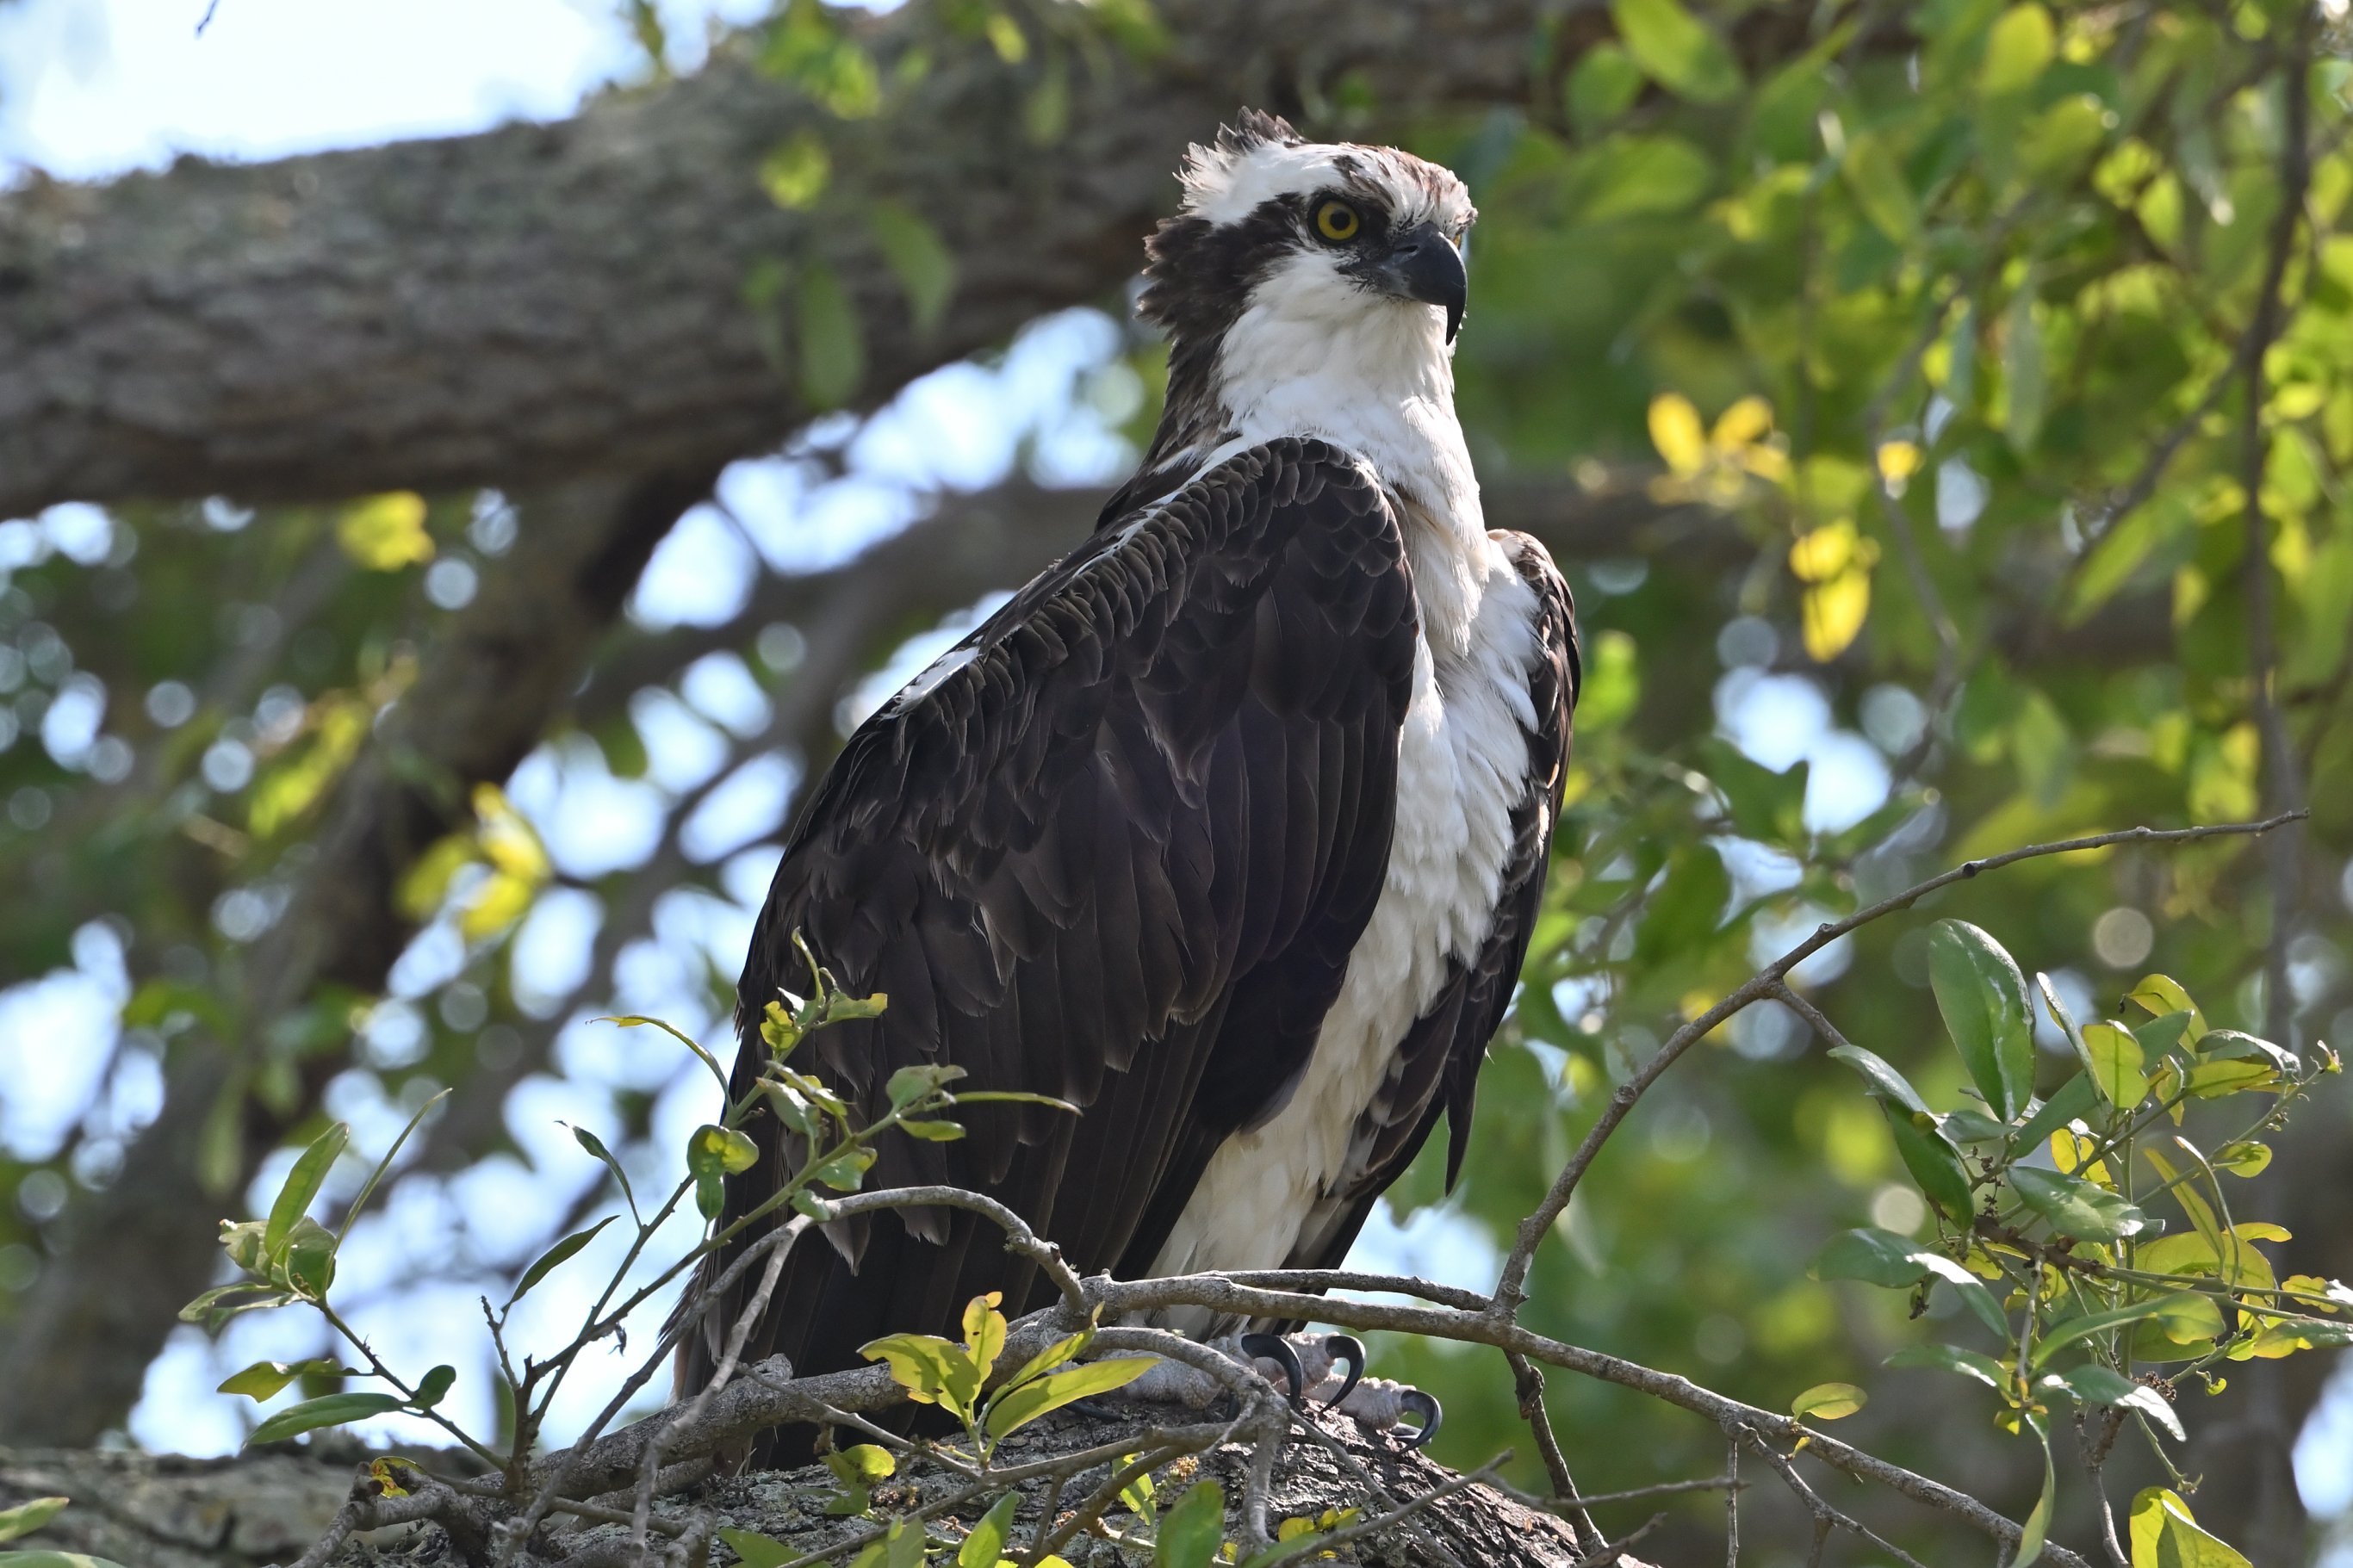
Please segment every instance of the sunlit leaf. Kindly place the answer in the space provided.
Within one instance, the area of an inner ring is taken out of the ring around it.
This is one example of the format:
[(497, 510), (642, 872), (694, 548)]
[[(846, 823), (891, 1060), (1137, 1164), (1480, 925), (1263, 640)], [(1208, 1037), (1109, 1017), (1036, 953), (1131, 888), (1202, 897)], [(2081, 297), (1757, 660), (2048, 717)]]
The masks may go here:
[(2247, 1559), (2232, 1547), (2198, 1526), (2187, 1503), (2176, 1493), (2161, 1488), (2148, 1488), (2137, 1495), (2130, 1507), (2128, 1523), (2132, 1568), (2253, 1568)]
[(307, 1212), (333, 1164), (350, 1141), (349, 1124), (337, 1121), (322, 1132), (297, 1159), (273, 1202), (260, 1244), (264, 1255), (278, 1254), (297, 1221)]
[(1744, 85), (1738, 66), (1723, 42), (1676, 0), (1612, 0), (1611, 14), (1626, 48), (1652, 78), (1682, 97), (1702, 103), (1719, 103), (1737, 94)]
[(1825, 1420), (1840, 1419), (1862, 1408), (1868, 1399), (1866, 1392), (1852, 1384), (1828, 1383), (1810, 1387), (1793, 1399), (1789, 1407), (1791, 1415), (1801, 1419), (1810, 1417)]
[(427, 509), (422, 498), (411, 492), (402, 491), (373, 496), (344, 507), (336, 525), (336, 539), (347, 554), (360, 565), (371, 571), (391, 572), (434, 558), (435, 542), (424, 527)]
[(2023, 1201), (2062, 1235), (2090, 1241), (2112, 1241), (2140, 1233), (2148, 1224), (2141, 1211), (2117, 1194), (2073, 1176), (2023, 1165), (2011, 1167), (2007, 1175)]
[(1940, 920), (1930, 928), (1930, 976), (1937, 1006), (1972, 1079), (1995, 1114), (2008, 1121), (2022, 1111), (2031, 1093), (2034, 1048), (2031, 1010), (2023, 975), (2006, 950), (1982, 929), (1960, 921)]
[(40, 1529), (69, 1504), (70, 1499), (60, 1496), (34, 1499), (0, 1511), (0, 1541), (11, 1541)]
[(1037, 1417), (1075, 1401), (1111, 1392), (1136, 1379), (1155, 1363), (1155, 1357), (1124, 1356), (1087, 1363), (1047, 1375), (1008, 1393), (993, 1403), (987, 1424), (991, 1436), (1002, 1437)]
[(1955, 1373), (1998, 1391), (2006, 1385), (2007, 1373), (2000, 1363), (1986, 1354), (1947, 1344), (1919, 1344), (1905, 1347), (1887, 1358), (1883, 1364), (1892, 1367), (1929, 1368)]

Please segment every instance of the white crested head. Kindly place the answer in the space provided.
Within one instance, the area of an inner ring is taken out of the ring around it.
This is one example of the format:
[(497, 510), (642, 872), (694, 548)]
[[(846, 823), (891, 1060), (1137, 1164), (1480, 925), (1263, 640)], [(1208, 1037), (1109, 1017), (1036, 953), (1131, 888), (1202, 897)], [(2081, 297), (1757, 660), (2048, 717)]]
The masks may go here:
[(1483, 538), (1474, 478), (1453, 408), (1452, 348), (1469, 294), (1463, 243), (1475, 214), (1464, 185), (1451, 172), (1397, 149), (1308, 142), (1280, 119), (1245, 111), (1210, 144), (1191, 147), (1183, 172), (1184, 206), (1153, 235), (1140, 313), (1170, 334), (1169, 398), (1144, 475), (1175, 477), (1238, 447), (1290, 435), (1328, 438), (1366, 459), (1387, 485), (1461, 539)]
[(1341, 142), (1309, 142), (1281, 120), (1247, 110), (1210, 144), (1190, 144), (1179, 176), (1184, 191), (1182, 211), (1220, 226), (1239, 223), (1269, 202), (1287, 197), (1302, 200), (1326, 190), (1345, 190), (1381, 203), (1399, 228), (1426, 222), (1458, 241), (1476, 215), (1465, 186), (1451, 171), (1395, 149)]

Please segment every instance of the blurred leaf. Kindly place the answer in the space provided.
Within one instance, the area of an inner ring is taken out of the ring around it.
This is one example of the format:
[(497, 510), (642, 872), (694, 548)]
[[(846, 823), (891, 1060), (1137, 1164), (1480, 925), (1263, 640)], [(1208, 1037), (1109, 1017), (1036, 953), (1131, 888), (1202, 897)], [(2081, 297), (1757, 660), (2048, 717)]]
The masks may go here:
[(799, 270), (794, 318), (800, 346), (800, 377), (803, 395), (818, 409), (833, 408), (847, 402), (863, 380), (865, 370), (863, 331), (852, 303), (833, 269), (821, 262), (809, 262)]
[(2040, 1559), (2044, 1548), (2055, 1502), (2055, 1470), (2047, 1434), (2040, 1418), (2030, 1413), (2025, 1417), (2042, 1446), (2044, 1461), (2044, 1478), (2038, 1501), (2022, 1523), (2021, 1538), (2010, 1562), (2010, 1568), (2029, 1568)]
[(1651, 897), (1637, 928), (1636, 956), (1639, 962), (1653, 964), (1703, 948), (1715, 931), (1730, 897), (1730, 880), (1715, 848), (1703, 843), (1678, 847), (1670, 858), (1666, 880)]
[(436, 544), (424, 527), (427, 509), (422, 498), (406, 490), (370, 497), (343, 508), (337, 524), (336, 537), (345, 552), (360, 565), (371, 571), (392, 572), (433, 559)]
[(831, 174), (831, 159), (823, 139), (811, 130), (803, 130), (764, 156), (756, 172), (762, 188), (778, 206), (791, 211), (813, 207), (828, 187)]
[(261, 1423), (246, 1439), (248, 1448), (281, 1440), (321, 1427), (339, 1425), (399, 1410), (404, 1403), (395, 1395), (373, 1393), (332, 1394), (299, 1404), (276, 1414)]
[(912, 209), (897, 203), (885, 201), (874, 203), (868, 210), (868, 222), (889, 265), (907, 294), (917, 335), (927, 338), (936, 331), (955, 288), (955, 267), (953, 254), (930, 223)]
[[(735, 1553), (745, 1568), (778, 1568), (802, 1555), (798, 1549), (763, 1534), (737, 1529), (721, 1528), (714, 1533)], [(996, 1568), (992, 1562), (988, 1568)]]
[(1918, 232), (1920, 222), (1919, 207), (1895, 155), (1883, 138), (1868, 132), (1851, 137), (1840, 169), (1856, 202), (1871, 223), (1898, 246), (1908, 243)]
[(1596, 151), (1580, 215), (1585, 222), (1595, 224), (1683, 210), (1705, 195), (1715, 177), (1715, 166), (1704, 153), (1694, 144), (1671, 134), (1612, 137)]
[(1607, 40), (1584, 50), (1564, 84), (1564, 106), (1579, 131), (1588, 135), (1609, 123), (1631, 107), (1644, 82), (1643, 71), (1623, 47)]
[(1675, 0), (1612, 0), (1610, 10), (1620, 36), (1629, 52), (1654, 79), (1683, 98), (1701, 103), (1720, 103), (1739, 93), (1744, 86), (1739, 68), (1725, 45)]
[(1640, 703), (1641, 687), (1634, 638), (1620, 630), (1605, 630), (1594, 636), (1578, 691), (1575, 721), (1578, 734), (1590, 734), (1613, 728), (1632, 716)]
[(0, 1541), (14, 1540), (41, 1528), (69, 1504), (70, 1500), (68, 1497), (58, 1496), (34, 1499), (0, 1511)]
[(261, 1403), (274, 1397), (289, 1384), (302, 1377), (346, 1375), (345, 1370), (332, 1359), (315, 1359), (295, 1363), (257, 1362), (235, 1373), (216, 1386), (217, 1393), (242, 1395)]
[(2050, 14), (2040, 4), (2026, 4), (2005, 10), (1989, 33), (1977, 86), (1989, 98), (2021, 91), (2033, 84), (2054, 56), (2055, 36)]

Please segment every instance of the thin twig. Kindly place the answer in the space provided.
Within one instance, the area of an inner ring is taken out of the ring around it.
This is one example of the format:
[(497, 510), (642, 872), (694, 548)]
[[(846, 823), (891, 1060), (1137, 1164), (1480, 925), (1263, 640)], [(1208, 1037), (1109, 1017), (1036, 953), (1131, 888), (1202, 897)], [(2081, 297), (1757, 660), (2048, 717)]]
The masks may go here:
[(1519, 1412), (1529, 1426), (1553, 1488), (1553, 1498), (1545, 1505), (1570, 1523), (1580, 1552), (1588, 1554), (1603, 1550), (1608, 1544), (1587, 1512), (1587, 1500), (1580, 1497), (1553, 1429), (1543, 1399), (1545, 1383), (1542, 1372), (1518, 1352), (1506, 1352), (1506, 1360), (1514, 1375)]
[(1577, 1560), (1570, 1568), (1608, 1568), (1618, 1562), (1625, 1551), (1652, 1532), (1668, 1517), (1662, 1512), (1654, 1515), (1642, 1525), (1614, 1542), (1607, 1542), (1598, 1551)]
[[(1786, 1483), (1794, 1490), (1818, 1522), (1826, 1521), (1862, 1538), (1909, 1568), (1926, 1568), (1919, 1561), (1858, 1521), (1828, 1504), (1799, 1475), (1788, 1459), (1759, 1437), (1752, 1434), (1751, 1439), (1759, 1453), (1778, 1471)], [(2048, 1553), (2057, 1559), (2063, 1552), (2045, 1547)]]

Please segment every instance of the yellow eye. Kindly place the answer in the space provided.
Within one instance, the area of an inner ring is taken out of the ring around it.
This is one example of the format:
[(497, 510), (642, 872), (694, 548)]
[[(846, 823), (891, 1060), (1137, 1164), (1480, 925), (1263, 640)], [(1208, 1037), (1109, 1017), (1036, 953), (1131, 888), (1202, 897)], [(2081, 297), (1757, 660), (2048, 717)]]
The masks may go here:
[(1345, 241), (1356, 237), (1362, 222), (1356, 209), (1342, 201), (1328, 201), (1318, 209), (1315, 221), (1318, 230), (1324, 237), (1335, 241)]

